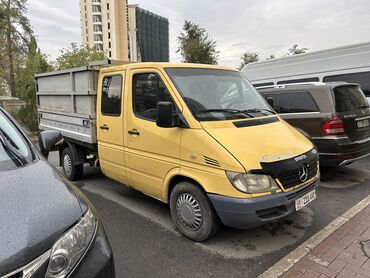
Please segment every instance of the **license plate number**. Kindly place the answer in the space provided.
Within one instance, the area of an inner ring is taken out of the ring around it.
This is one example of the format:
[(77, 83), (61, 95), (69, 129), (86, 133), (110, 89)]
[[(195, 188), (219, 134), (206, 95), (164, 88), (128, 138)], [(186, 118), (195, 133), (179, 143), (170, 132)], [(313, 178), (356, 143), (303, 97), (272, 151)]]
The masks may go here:
[(361, 120), (357, 121), (357, 128), (364, 128), (369, 126), (369, 120), (367, 119), (363, 120)]
[(297, 211), (301, 209), (309, 203), (315, 199), (316, 199), (316, 192), (317, 191), (313, 190), (307, 193), (303, 196), (295, 200), (295, 204), (296, 210)]

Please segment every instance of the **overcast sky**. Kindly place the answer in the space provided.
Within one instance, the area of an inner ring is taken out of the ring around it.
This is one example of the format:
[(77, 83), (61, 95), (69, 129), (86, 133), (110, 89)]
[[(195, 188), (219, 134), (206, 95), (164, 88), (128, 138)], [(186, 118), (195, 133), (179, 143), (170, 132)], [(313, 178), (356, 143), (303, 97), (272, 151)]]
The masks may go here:
[[(286, 53), (289, 47), (296, 43), (300, 46), (309, 48), (311, 51), (363, 42), (370, 41), (370, 0), (269, 0), (170, 0), (130, 0), (129, 4), (139, 4), (140, 7), (151, 11), (169, 19), (170, 33), (170, 60), (176, 62), (181, 61), (181, 57), (176, 53), (177, 45), (177, 38), (181, 31), (184, 20), (191, 20), (207, 30), (210, 36), (217, 41), (217, 48), (220, 52), (219, 58), (219, 64), (236, 67), (240, 64), (240, 56), (246, 51), (257, 51), (263, 59), (272, 54), (278, 57)], [(59, 50), (67, 46), (72, 42), (81, 43), (81, 35), (79, 5), (79, 0), (64, 0), (60, 1), (40, 0), (28, 0), (29, 15), (32, 25), (37, 36), (41, 50), (53, 59), (58, 56)]]

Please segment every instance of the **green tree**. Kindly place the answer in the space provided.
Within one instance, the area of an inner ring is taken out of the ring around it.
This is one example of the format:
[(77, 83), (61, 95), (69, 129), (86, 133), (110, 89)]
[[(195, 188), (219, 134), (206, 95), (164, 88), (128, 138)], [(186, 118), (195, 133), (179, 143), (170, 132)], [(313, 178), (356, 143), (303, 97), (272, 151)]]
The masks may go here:
[(272, 54), (265, 60), (269, 60), (277, 58), (276, 57), (276, 56)]
[(23, 61), (22, 66), (19, 67), (16, 73), (17, 93), (20, 98), (25, 101), (25, 105), (17, 112), (15, 116), (20, 123), (30, 131), (34, 132), (38, 130), (38, 123), (36, 101), (36, 91), (34, 79), (35, 74), (46, 72), (52, 70), (51, 66), (48, 63), (45, 55), (40, 52), (37, 45), (36, 39), (32, 37), (29, 45), (27, 54)]
[(6, 67), (2, 69), (4, 75), (5, 70), (5, 80), (12, 96), (17, 96), (16, 85), (16, 78), (15, 73), (17, 66), (17, 61), (19, 54), (26, 50), (31, 36), (32, 36), (32, 30), (28, 19), (26, 15), (27, 8), (26, 7), (27, 0), (0, 0), (0, 36), (2, 48), (3, 55), (1, 57), (1, 64)]
[(241, 58), (240, 59), (242, 60), (241, 64), (238, 69), (240, 70), (246, 65), (253, 62), (256, 62), (260, 60), (259, 55), (257, 52), (245, 52)]
[(76, 43), (71, 43), (70, 47), (60, 50), (61, 54), (56, 60), (57, 68), (60, 70), (64, 69), (77, 67), (86, 66), (89, 62), (102, 60), (106, 59), (106, 55), (101, 51), (96, 50), (96, 48), (91, 48), (82, 46), (78, 47)]
[(290, 49), (289, 47), (289, 52), (286, 54), (287, 56), (301, 54), (306, 53), (309, 49), (304, 47), (300, 48), (299, 49), (298, 44), (294, 44)]
[(183, 27), (183, 31), (178, 38), (179, 46), (176, 52), (181, 54), (183, 62), (190, 63), (215, 64), (217, 64), (218, 60), (218, 55), (219, 53), (216, 49), (216, 41), (211, 38), (208, 34), (204, 28), (199, 27), (199, 25), (195, 24), (190, 21), (185, 21)]

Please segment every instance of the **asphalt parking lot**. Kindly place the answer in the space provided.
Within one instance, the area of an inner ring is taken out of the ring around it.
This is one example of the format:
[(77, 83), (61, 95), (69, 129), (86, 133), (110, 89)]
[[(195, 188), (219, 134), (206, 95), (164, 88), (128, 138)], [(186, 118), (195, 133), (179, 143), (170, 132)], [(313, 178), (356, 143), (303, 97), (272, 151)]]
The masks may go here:
[[(85, 167), (84, 179), (75, 183), (90, 199), (98, 210), (114, 252), (117, 277), (256, 277), (286, 255), (301, 243), (324, 227), (337, 217), (356, 204), (370, 193), (370, 158), (352, 164), (348, 166), (335, 169), (322, 169), (322, 180), (321, 185), (317, 190), (317, 199), (297, 213), (279, 222), (250, 230), (240, 230), (223, 227), (216, 237), (205, 243), (195, 243), (181, 236), (175, 229), (167, 206), (134, 190), (128, 188), (103, 176), (98, 168)], [(49, 159), (55, 166), (57, 162), (57, 153), (52, 153)]]

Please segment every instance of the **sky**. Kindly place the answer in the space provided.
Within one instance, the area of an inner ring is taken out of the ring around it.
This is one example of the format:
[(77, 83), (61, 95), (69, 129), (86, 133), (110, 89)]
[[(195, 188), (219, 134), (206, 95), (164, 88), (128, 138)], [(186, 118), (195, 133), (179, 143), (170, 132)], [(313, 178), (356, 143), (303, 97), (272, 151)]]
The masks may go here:
[[(177, 40), (185, 20), (190, 20), (206, 30), (211, 37), (217, 41), (217, 48), (219, 52), (219, 64), (227, 66), (236, 67), (240, 65), (240, 58), (244, 52), (258, 52), (262, 60), (273, 54), (277, 57), (284, 55), (293, 44), (297, 44), (301, 47), (305, 47), (312, 51), (364, 42), (370, 41), (370, 1), (366, 0), (266, 0), (135, 0), (129, 0), (128, 4), (138, 4), (142, 8), (151, 11), (169, 19), (170, 37), (170, 60), (174, 62), (181, 62), (181, 56), (176, 52), (178, 45)], [(71, 42), (81, 43), (81, 34), (79, 6), (79, 0), (28, 0), (28, 14), (42, 52), (46, 53), (52, 61), (58, 56), (60, 49), (68, 47)]]

